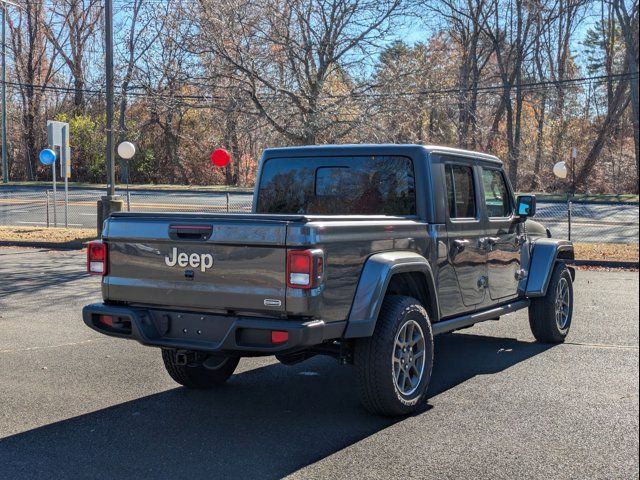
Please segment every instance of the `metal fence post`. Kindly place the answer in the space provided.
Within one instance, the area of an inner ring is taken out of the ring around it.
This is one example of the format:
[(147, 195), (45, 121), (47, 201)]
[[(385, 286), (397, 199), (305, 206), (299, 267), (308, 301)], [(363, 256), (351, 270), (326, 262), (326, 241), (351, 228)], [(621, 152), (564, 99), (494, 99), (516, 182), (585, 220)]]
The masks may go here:
[(572, 225), (572, 203), (570, 200), (568, 203), (568, 240), (571, 241)]
[(49, 212), (49, 190), (46, 190), (46, 225), (48, 229), (50, 227)]
[(226, 210), (228, 214), (230, 210), (230, 201), (229, 192), (226, 192)]

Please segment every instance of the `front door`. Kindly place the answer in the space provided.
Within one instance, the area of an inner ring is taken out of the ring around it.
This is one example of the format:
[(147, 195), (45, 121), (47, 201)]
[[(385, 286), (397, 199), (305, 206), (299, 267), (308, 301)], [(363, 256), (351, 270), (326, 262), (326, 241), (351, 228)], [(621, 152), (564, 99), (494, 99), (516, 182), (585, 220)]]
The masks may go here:
[(481, 304), (484, 300), (487, 280), (486, 265), (486, 254), (480, 241), (484, 234), (483, 224), (478, 206), (479, 198), (478, 180), (469, 160), (463, 160), (459, 163), (455, 163), (455, 157), (446, 157), (445, 172), (447, 195), (447, 236), (448, 260), (455, 272), (463, 303), (459, 311), (472, 310), (477, 305)]
[(487, 253), (489, 295), (492, 300), (498, 300), (517, 295), (517, 290), (520, 277), (520, 250), (522, 237), (519, 232), (520, 225), (515, 215), (514, 201), (503, 172), (495, 168), (483, 166), (482, 171), (483, 204), (487, 219), (486, 235), (482, 242)]

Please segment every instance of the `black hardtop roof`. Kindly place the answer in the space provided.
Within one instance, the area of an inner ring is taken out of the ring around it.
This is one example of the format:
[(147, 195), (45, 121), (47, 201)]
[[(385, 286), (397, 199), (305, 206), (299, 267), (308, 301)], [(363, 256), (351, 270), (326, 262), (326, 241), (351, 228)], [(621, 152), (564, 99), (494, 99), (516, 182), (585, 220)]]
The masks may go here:
[(411, 156), (428, 154), (429, 153), (439, 153), (473, 158), (495, 163), (502, 165), (502, 161), (495, 156), (478, 152), (442, 146), (432, 145), (402, 144), (346, 144), (342, 145), (324, 145), (302, 146), (269, 148), (264, 151), (264, 159), (284, 156), (291, 157), (299, 156), (334, 155), (338, 156), (361, 155), (407, 155)]

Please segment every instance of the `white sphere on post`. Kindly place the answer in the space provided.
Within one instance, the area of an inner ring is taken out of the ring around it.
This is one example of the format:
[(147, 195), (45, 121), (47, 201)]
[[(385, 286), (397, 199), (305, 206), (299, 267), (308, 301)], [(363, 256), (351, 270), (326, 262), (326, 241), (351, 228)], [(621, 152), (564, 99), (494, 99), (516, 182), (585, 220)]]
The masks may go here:
[(566, 164), (564, 161), (560, 161), (555, 164), (553, 168), (553, 172), (555, 176), (561, 179), (566, 179), (568, 173), (567, 169)]
[(118, 145), (117, 150), (118, 155), (122, 158), (126, 160), (131, 159), (135, 155), (136, 151), (135, 145), (132, 142), (124, 141)]

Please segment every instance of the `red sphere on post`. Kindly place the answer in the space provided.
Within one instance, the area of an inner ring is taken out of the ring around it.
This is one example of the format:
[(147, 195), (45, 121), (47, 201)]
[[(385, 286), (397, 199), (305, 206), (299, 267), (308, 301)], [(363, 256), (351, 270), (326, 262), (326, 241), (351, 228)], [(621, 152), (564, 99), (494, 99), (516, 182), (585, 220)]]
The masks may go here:
[(227, 150), (221, 148), (213, 151), (211, 155), (211, 163), (217, 167), (223, 167), (227, 165), (231, 160), (231, 156)]

